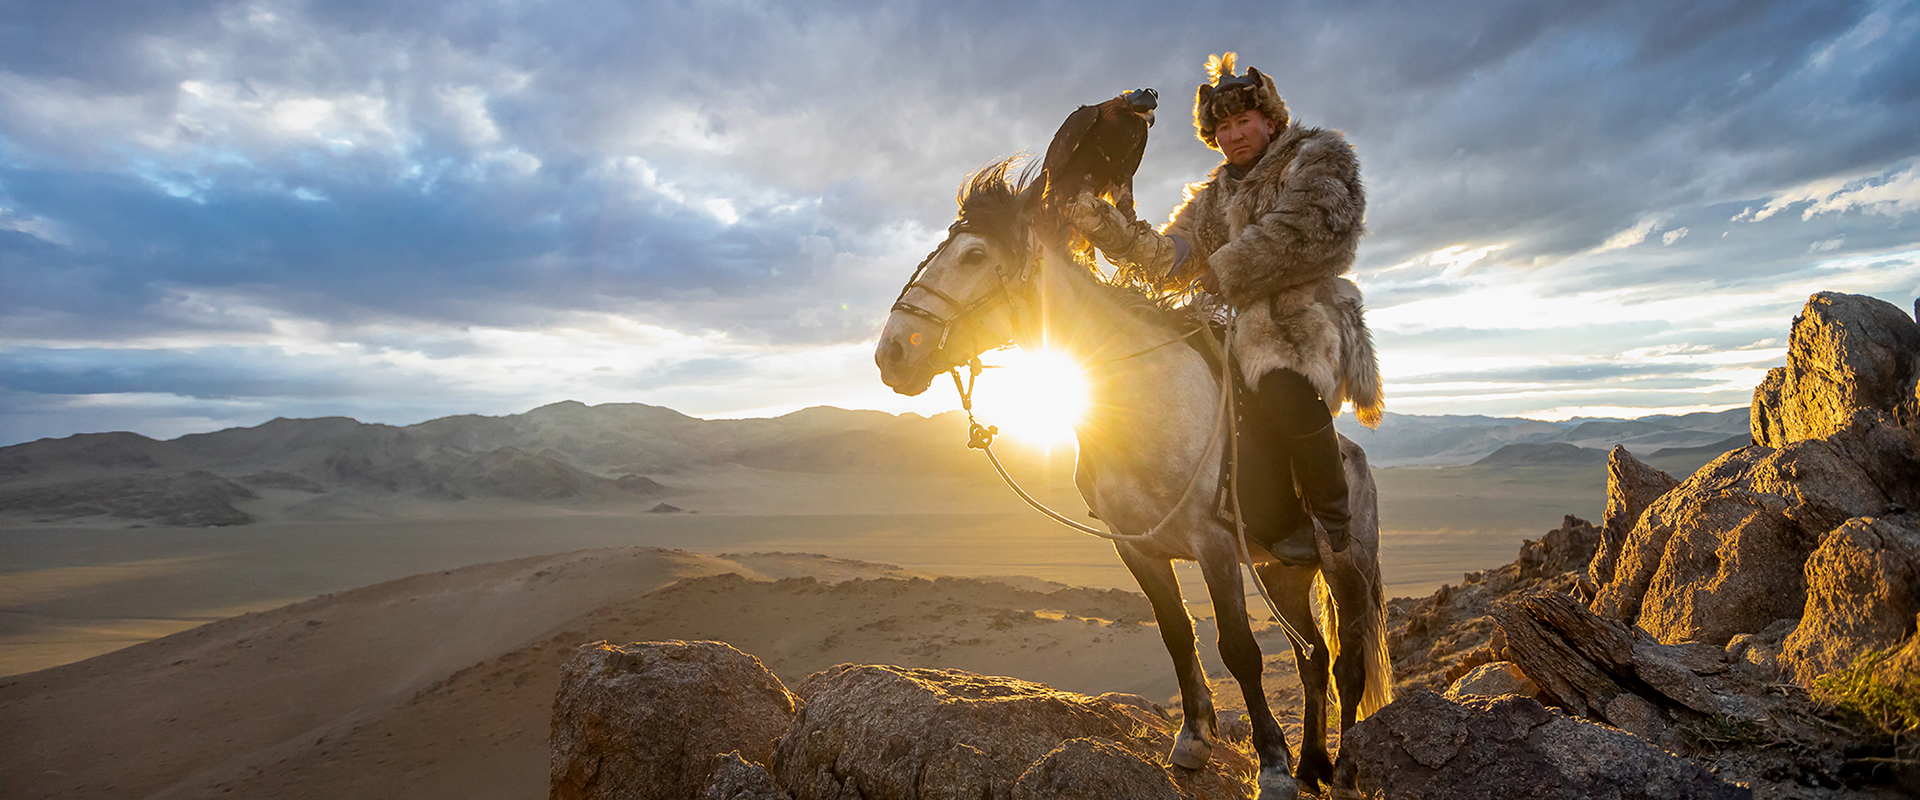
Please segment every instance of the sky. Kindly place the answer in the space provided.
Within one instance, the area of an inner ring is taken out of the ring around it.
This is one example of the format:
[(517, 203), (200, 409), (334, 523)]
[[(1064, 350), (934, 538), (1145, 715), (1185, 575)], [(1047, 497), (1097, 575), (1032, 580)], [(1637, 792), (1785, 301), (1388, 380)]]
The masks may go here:
[(704, 417), (768, 416), (818, 404), (932, 413), (958, 407), (951, 391), (905, 399), (880, 385), (871, 350), (894, 294), (954, 216), (953, 191), (970, 171), (1013, 152), (1041, 152), (1068, 112), (1134, 87), (1158, 88), (1163, 105), (1135, 185), (1143, 218), (1159, 221), (1220, 158), (1193, 137), (1190, 100), (1208, 54), (1229, 50), (1273, 76), (1298, 121), (1344, 131), (1362, 160), (1369, 225), (1352, 278), (1364, 289), (1392, 412), (1562, 418), (1684, 412), (1743, 406), (1766, 369), (1783, 363), (1789, 321), (1813, 291), (1866, 293), (1911, 310), (1920, 282), (1920, 14), (1915, 2), (1539, 2), (1535, 0), (1202, 3), (694, 2), (177, 2), (0, 0), (0, 444), (114, 429), (166, 437), (287, 417), (340, 415), (400, 425), (455, 413), (510, 414), (559, 400), (654, 403)]

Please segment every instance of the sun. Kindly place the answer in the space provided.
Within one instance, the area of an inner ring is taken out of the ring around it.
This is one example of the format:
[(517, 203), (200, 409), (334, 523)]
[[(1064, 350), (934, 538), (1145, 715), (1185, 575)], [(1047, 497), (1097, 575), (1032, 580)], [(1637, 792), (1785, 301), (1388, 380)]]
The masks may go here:
[(1088, 404), (1087, 382), (1078, 364), (1063, 353), (1049, 350), (1027, 351), (1016, 348), (989, 354), (982, 361), (996, 368), (986, 370), (979, 379), (974, 396), (975, 413), (981, 423), (998, 427), (1004, 436), (1032, 446), (1049, 447), (1069, 444), (1074, 441), (1074, 427), (1080, 420)]

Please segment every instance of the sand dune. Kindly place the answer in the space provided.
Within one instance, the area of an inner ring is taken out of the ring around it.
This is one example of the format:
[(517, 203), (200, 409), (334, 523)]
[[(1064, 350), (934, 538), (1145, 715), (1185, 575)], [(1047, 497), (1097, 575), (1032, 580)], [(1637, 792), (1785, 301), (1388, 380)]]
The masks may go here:
[(0, 783), (20, 798), (263, 796), (286, 797), (531, 797), (545, 791), (548, 713), (559, 664), (580, 642), (715, 637), (757, 655), (785, 681), (846, 661), (951, 667), (1026, 678), (1085, 692), (1128, 691), (1163, 700), (1175, 692), (1167, 661), (1144, 599), (1132, 593), (920, 577), (900, 568), (799, 555), (711, 556), (647, 548), (614, 548), (526, 558), (411, 577), (213, 623), (85, 661), (0, 681)]

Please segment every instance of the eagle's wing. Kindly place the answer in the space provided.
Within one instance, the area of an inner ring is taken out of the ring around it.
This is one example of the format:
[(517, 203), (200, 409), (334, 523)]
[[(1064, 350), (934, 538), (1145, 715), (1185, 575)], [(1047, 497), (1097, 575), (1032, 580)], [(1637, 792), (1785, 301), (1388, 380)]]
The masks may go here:
[[(1080, 107), (1066, 118), (1054, 136), (1043, 161), (1043, 178), (1047, 183), (1046, 193), (1051, 199), (1066, 187), (1056, 190), (1054, 182), (1065, 178), (1067, 165), (1089, 131), (1093, 129), (1100, 117), (1100, 105), (1087, 105)], [(1058, 197), (1058, 202), (1071, 201), (1072, 197)]]
[(1142, 160), (1148, 136), (1148, 126), (1143, 119), (1128, 112), (1125, 118), (1115, 120), (1115, 124), (1103, 127), (1102, 136), (1106, 141), (1106, 154), (1111, 157), (1110, 166), (1111, 171), (1100, 179), (1105, 185), (1101, 188), (1128, 219), (1135, 219), (1132, 189), (1133, 178)]

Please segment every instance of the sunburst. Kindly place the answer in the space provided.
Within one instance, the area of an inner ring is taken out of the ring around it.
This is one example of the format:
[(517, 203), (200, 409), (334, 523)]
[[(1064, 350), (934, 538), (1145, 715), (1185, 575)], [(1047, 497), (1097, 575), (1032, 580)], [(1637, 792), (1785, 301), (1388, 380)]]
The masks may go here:
[(1087, 382), (1078, 364), (1064, 353), (1050, 350), (1027, 351), (1014, 348), (989, 354), (983, 360), (996, 368), (985, 371), (979, 380), (974, 397), (976, 415), (983, 424), (997, 426), (1003, 435), (1030, 446), (1052, 447), (1074, 442), (1074, 427), (1080, 420), (1088, 405)]

